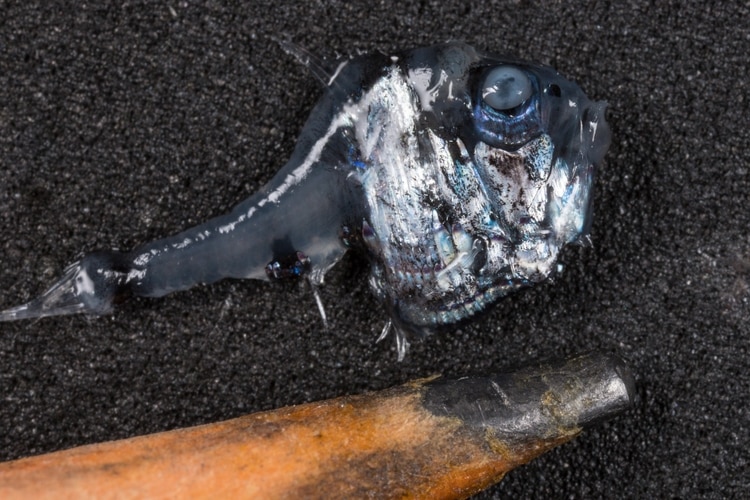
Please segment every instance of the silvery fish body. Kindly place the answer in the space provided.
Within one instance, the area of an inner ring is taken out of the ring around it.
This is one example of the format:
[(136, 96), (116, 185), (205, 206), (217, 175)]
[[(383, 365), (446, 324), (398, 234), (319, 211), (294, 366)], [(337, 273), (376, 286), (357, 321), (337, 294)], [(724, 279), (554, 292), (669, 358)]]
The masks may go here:
[[(372, 257), (372, 286), (401, 324), (422, 330), (462, 320), (480, 311), (510, 291), (546, 278), (551, 272), (561, 247), (578, 239), (588, 226), (594, 165), (602, 156), (610, 139), (601, 104), (591, 103), (578, 87), (549, 68), (483, 55), (464, 45), (452, 44), (409, 52), (380, 65), (384, 69), (357, 102), (355, 141), (364, 164), (351, 174), (362, 187), (365, 204), (365, 244)], [(497, 110), (487, 103), (486, 94), (492, 91), (492, 74), (506, 67), (518, 86), (529, 85), (521, 99), (510, 103), (510, 109)]]
[(305, 275), (315, 286), (348, 249), (364, 250), (371, 260), (371, 287), (387, 308), (398, 332), (400, 355), (406, 348), (403, 332), (429, 332), (471, 317), (511, 291), (545, 279), (552, 271), (561, 248), (584, 235), (589, 224), (594, 167), (602, 158), (609, 143), (609, 130), (604, 118), (604, 104), (590, 101), (577, 86), (549, 67), (484, 54), (463, 43), (451, 43), (388, 55), (376, 54), (324, 63), (288, 43), (284, 46), (304, 61), (326, 86), (325, 93), (312, 112), (289, 161), (265, 187), (227, 213), (174, 236), (143, 244), (129, 252), (98, 251), (73, 264), (49, 291), (29, 303), (0, 313), (0, 321), (81, 312), (100, 314), (110, 311), (114, 299), (126, 294), (154, 297), (227, 277), (277, 280)]

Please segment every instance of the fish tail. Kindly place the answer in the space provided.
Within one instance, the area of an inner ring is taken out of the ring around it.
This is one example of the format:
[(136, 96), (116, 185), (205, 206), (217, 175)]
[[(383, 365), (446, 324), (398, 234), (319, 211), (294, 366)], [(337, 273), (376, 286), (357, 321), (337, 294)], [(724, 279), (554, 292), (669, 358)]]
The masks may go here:
[(67, 268), (60, 279), (40, 296), (25, 304), (0, 312), (0, 322), (79, 313), (98, 315), (109, 313), (114, 305), (129, 296), (158, 297), (201, 284), (209, 284), (225, 278), (273, 280), (295, 278), (309, 273), (320, 281), (325, 271), (338, 261), (346, 249), (339, 237), (344, 209), (343, 201), (330, 168), (319, 166), (303, 178), (294, 178), (294, 168), (285, 168), (266, 188), (235, 207), (232, 211), (175, 235), (141, 245), (130, 252), (98, 251), (87, 255)]

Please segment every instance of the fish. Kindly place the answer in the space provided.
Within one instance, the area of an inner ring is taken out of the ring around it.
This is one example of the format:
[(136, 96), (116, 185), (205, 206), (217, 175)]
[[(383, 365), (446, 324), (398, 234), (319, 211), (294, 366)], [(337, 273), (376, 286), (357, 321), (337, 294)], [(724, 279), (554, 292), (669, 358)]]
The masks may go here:
[(282, 47), (308, 67), (325, 89), (311, 112), (288, 161), (264, 187), (226, 213), (172, 236), (142, 244), (129, 251), (104, 250), (91, 252), (69, 266), (48, 290), (30, 302), (0, 312), (0, 322), (79, 313), (105, 315), (127, 296), (156, 297), (229, 278), (275, 281), (305, 279), (311, 284), (324, 322), (326, 314), (317, 291), (327, 273), (349, 251), (362, 252), (370, 264), (369, 285), (390, 316), (379, 340), (394, 330), (399, 360), (403, 359), (412, 335), (426, 335), (474, 318), (511, 292), (541, 282), (556, 272), (558, 255), (567, 244), (582, 242), (591, 227), (593, 178), (612, 137), (605, 118), (606, 103), (590, 100), (577, 85), (550, 67), (510, 57), (491, 55), (459, 41), (389, 53), (376, 53), (333, 59), (319, 58), (291, 42), (281, 41)]

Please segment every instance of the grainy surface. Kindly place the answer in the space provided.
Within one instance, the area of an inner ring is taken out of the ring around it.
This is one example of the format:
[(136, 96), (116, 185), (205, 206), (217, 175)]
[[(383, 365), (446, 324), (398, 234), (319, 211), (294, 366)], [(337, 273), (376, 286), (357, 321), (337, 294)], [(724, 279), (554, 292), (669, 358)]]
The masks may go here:
[(453, 39), (551, 64), (580, 83), (590, 97), (609, 100), (613, 143), (596, 184), (593, 247), (571, 249), (564, 254), (565, 273), (554, 281), (508, 298), (481, 320), (452, 333), (414, 342), (406, 361), (397, 364), (392, 343), (373, 344), (385, 316), (367, 290), (365, 262), (351, 255), (336, 267), (322, 293), (333, 330), (323, 331), (311, 294), (302, 286), (229, 281), (156, 300), (132, 300), (110, 316), (93, 320), (75, 317), (0, 325), (0, 460), (90, 443), (219, 420), (274, 407), (386, 387), (437, 372), (456, 374), (486, 371), (595, 348), (616, 351), (628, 359), (637, 374), (641, 399), (638, 408), (511, 474), (481, 498), (563, 498), (746, 497), (750, 492), (748, 337), (750, 333), (750, 108), (748, 75), (749, 13), (745, 2), (662, 2), (650, 7), (634, 2), (377, 2), (201, 3), (175, 1), (114, 3), (106, 7), (77, 2), (0, 2), (0, 305), (12, 306), (43, 290), (81, 251), (128, 246), (176, 231), (224, 211), (262, 185), (284, 163), (320, 90), (312, 77), (269, 38), (284, 34), (317, 54), (337, 54), (402, 48)]

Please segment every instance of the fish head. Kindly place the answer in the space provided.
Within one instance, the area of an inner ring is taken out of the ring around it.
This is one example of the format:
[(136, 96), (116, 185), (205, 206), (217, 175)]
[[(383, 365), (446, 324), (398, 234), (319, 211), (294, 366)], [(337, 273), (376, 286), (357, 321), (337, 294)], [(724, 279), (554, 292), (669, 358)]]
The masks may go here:
[(512, 60), (506, 61), (486, 56), (475, 73), (475, 81), (470, 84), (472, 95), (472, 121), (477, 140), (474, 144), (473, 159), (496, 201), (502, 200), (504, 216), (509, 225), (527, 234), (542, 232), (550, 235), (560, 244), (576, 241), (588, 232), (591, 220), (591, 199), (594, 167), (601, 162), (610, 142), (610, 130), (604, 118), (606, 106), (605, 102), (591, 102), (575, 83), (566, 79), (552, 68)]
[(471, 317), (514, 289), (540, 282), (552, 273), (562, 246), (579, 240), (590, 227), (592, 188), (595, 166), (603, 159), (611, 137), (604, 117), (605, 103), (590, 101), (580, 88), (551, 68), (514, 59), (482, 54), (466, 44), (454, 43), (419, 49), (392, 56), (379, 75), (362, 88), (352, 118), (358, 162), (355, 176), (364, 194), (365, 205), (362, 238), (373, 260), (371, 286), (389, 307), (396, 322), (408, 330), (427, 331)]

